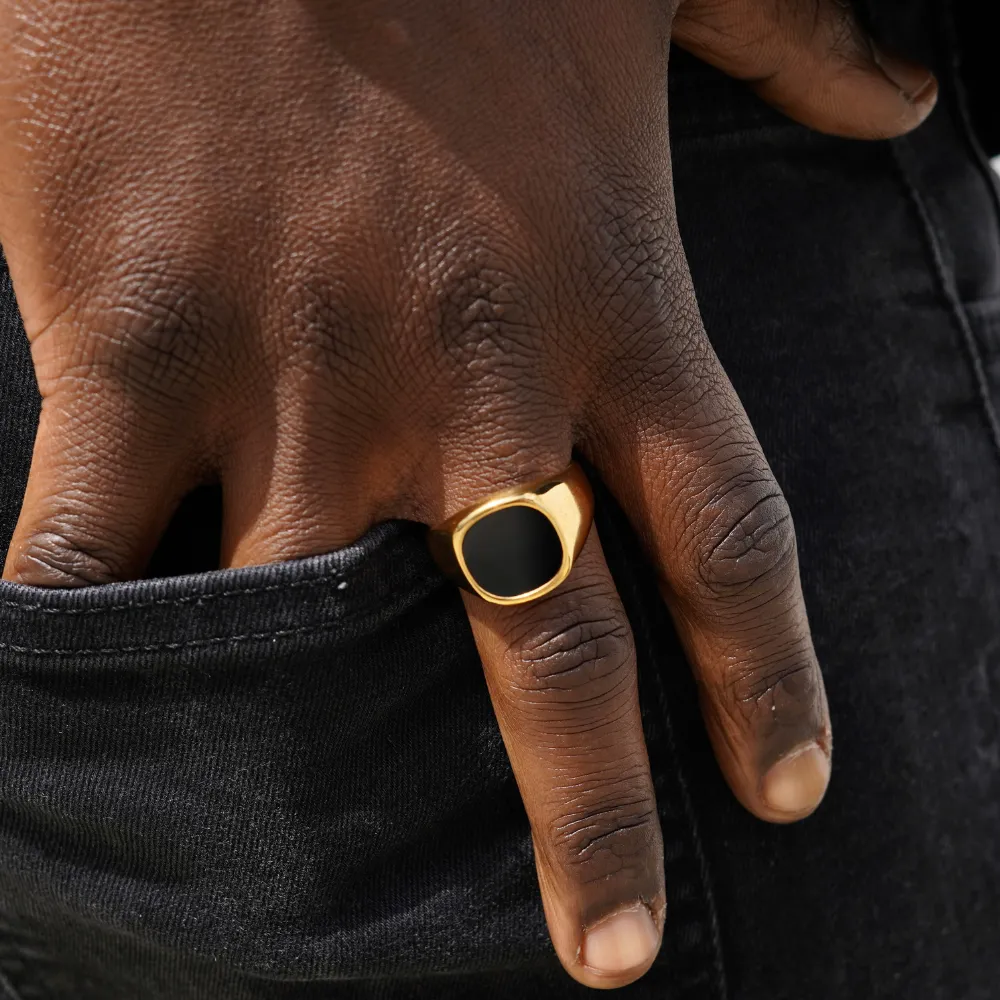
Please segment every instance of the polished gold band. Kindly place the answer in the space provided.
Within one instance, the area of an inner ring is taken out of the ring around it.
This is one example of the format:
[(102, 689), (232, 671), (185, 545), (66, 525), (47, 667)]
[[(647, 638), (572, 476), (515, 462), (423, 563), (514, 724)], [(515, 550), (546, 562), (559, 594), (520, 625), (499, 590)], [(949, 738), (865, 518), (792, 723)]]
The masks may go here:
[(430, 549), (441, 568), (461, 586), (494, 604), (513, 605), (537, 600), (557, 588), (567, 578), (592, 526), (593, 492), (582, 468), (574, 462), (560, 475), (552, 476), (497, 494), (454, 515), (429, 533)]

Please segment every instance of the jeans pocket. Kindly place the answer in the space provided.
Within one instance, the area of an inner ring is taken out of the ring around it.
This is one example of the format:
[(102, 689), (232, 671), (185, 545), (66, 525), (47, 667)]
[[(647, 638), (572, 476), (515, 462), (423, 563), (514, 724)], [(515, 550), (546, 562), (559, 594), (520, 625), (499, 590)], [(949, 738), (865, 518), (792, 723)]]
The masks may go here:
[(495, 965), (541, 952), (545, 941), (527, 827), (460, 601), (431, 564), (419, 526), (399, 522), (378, 527), (357, 544), (337, 553), (283, 564), (68, 591), (46, 591), (0, 583), (0, 997), (6, 987), (16, 996), (121, 998), (271, 996), (245, 984), (331, 981)]

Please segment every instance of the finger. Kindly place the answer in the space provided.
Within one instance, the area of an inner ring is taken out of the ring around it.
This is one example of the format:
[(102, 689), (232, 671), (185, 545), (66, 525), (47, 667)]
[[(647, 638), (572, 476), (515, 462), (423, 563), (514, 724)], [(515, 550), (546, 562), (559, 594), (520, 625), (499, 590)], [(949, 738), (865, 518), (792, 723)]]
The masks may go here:
[(665, 595), (698, 681), (706, 723), (721, 767), (736, 796), (755, 814), (770, 821), (789, 822), (806, 816), (816, 808), (825, 793), (830, 774), (831, 732), (823, 681), (813, 647), (800, 584), (794, 531), (789, 510), (733, 388), (702, 333), (698, 347), (687, 360), (675, 361), (644, 381), (643, 405), (619, 411), (613, 425), (592, 433), (591, 451), (605, 478), (645, 540), (660, 569)]
[(496, 606), (469, 594), (466, 603), (500, 727), (532, 827), (538, 876), (551, 937), (562, 964), (574, 978), (588, 986), (609, 988), (627, 984), (646, 972), (660, 947), (665, 907), (662, 842), (639, 712), (634, 645), (629, 625), (604, 559), (596, 533), (593, 529), (567, 581), (549, 596), (524, 606)]
[(25, 498), (5, 564), (3, 579), (38, 587), (71, 587), (104, 584), (140, 576), (181, 497), (192, 483), (184, 471), (166, 428), (160, 438), (146, 414), (133, 413), (125, 400), (104, 386), (98, 391), (61, 390), (44, 401)]
[(884, 138), (902, 135), (919, 125), (935, 106), (938, 89), (934, 75), (924, 67), (878, 48), (857, 22), (849, 3), (839, 0), (684, 0), (676, 15), (672, 38), (678, 45), (734, 77), (749, 82), (761, 97), (795, 120), (822, 132), (856, 138)]

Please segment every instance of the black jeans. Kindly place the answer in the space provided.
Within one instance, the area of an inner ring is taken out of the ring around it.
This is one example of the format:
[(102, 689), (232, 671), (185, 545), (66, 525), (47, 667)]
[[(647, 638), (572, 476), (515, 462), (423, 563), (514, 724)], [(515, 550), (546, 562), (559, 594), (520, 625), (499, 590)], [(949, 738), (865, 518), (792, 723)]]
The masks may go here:
[[(883, 5), (882, 34), (937, 68), (944, 86), (940, 108), (914, 137), (869, 145), (817, 136), (782, 119), (737, 85), (679, 54), (672, 65), (672, 143), (683, 234), (709, 333), (748, 410), (796, 515), (805, 593), (828, 686), (837, 742), (832, 788), (817, 816), (798, 826), (770, 827), (744, 813), (724, 786), (703, 733), (692, 683), (646, 564), (613, 501), (600, 493), (599, 530), (637, 635), (644, 717), (664, 834), (669, 903), (666, 943), (655, 968), (625, 995), (667, 998), (996, 998), (1000, 955), (1000, 202), (963, 110), (948, 25), (920, 4)], [(348, 550), (284, 565), (166, 577), (173, 570), (198, 569), (210, 550), (211, 514), (194, 500), (157, 558), (158, 579), (66, 593), (0, 586), (0, 997), (22, 1000), (306, 1000), (349, 997), (567, 997), (585, 994), (558, 968), (543, 925), (528, 830), (458, 596), (432, 569), (418, 525), (385, 524)], [(0, 553), (8, 544), (27, 473), (38, 402), (23, 333), (6, 278), (0, 287)]]

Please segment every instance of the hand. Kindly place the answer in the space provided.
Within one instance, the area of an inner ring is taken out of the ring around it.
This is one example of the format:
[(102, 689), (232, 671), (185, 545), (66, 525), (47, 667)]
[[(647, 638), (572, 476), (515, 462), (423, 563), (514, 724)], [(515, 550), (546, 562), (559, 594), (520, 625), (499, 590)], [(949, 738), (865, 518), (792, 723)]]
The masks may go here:
[(900, 135), (918, 125), (933, 109), (937, 96), (937, 81), (926, 68), (877, 46), (853, 17), (850, 0), (682, 0), (673, 23), (673, 42), (734, 77), (748, 82), (759, 95), (792, 118), (819, 131), (848, 137), (876, 139)]
[[(705, 718), (722, 768), (737, 797), (762, 819), (784, 823), (812, 812), (827, 786), (832, 735), (802, 599), (791, 518), (746, 416), (704, 333), (681, 246), (672, 201), (665, 79), (672, 10), (665, 2), (440, 0), (0, 0), (0, 226), (44, 401), (27, 495), (3, 575), (36, 587), (96, 584), (139, 576), (179, 500), (198, 483), (218, 479), (224, 490), (223, 565), (266, 563), (339, 548), (390, 516), (436, 523), (488, 493), (563, 469), (576, 446), (602, 473), (648, 548), (704, 696)], [(497, 715), (533, 829), (540, 887), (556, 952), (571, 975), (590, 986), (620, 986), (645, 972), (660, 945), (665, 899), (660, 832), (639, 717), (632, 636), (594, 532), (567, 583), (542, 602), (507, 609), (465, 598)], [(881, 71), (838, 5), (806, 4), (814, 31), (742, 37), (754, 6), (691, 1), (678, 25), (685, 43), (742, 76), (768, 75), (761, 91), (806, 120), (834, 130), (881, 136), (912, 128), (928, 110), (933, 95), (910, 100)], [(812, 67), (805, 99), (795, 67)], [(718, 28), (737, 10), (736, 33)], [(830, 24), (841, 47), (825, 44)]]

